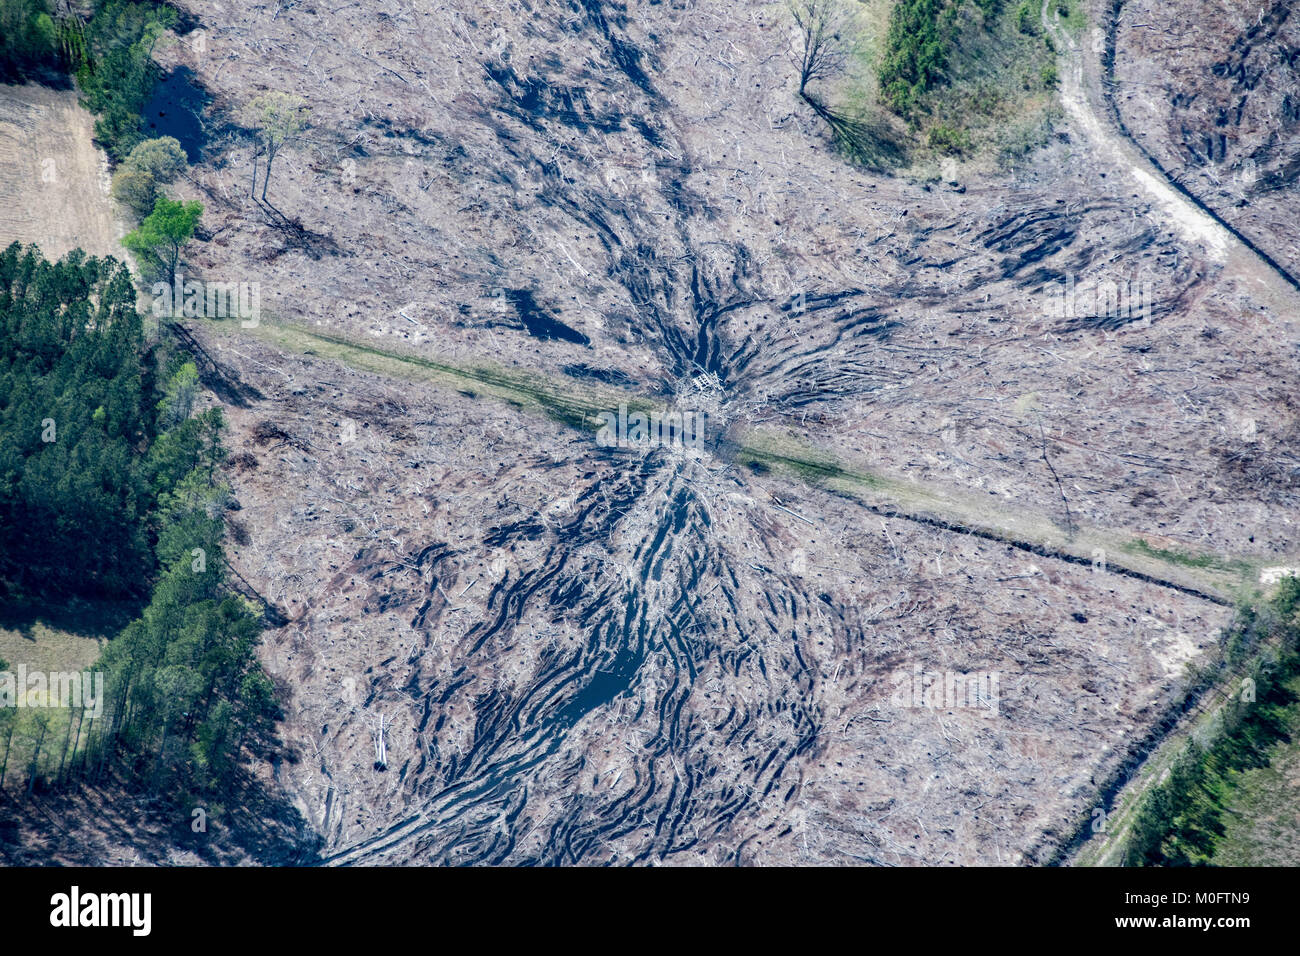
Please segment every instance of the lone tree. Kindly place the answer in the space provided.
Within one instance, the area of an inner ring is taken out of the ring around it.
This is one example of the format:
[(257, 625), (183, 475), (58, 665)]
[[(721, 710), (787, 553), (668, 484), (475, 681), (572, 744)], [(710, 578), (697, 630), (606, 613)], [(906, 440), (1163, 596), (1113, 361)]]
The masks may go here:
[(160, 193), (160, 186), (172, 182), (188, 168), (186, 156), (178, 140), (172, 137), (164, 137), (144, 141), (135, 147), (113, 176), (111, 191), (113, 198), (132, 209), (138, 218), (144, 218), (151, 212)]
[(830, 79), (844, 72), (848, 56), (848, 44), (844, 36), (847, 16), (837, 0), (795, 0), (791, 4), (791, 13), (801, 33), (803, 45), (802, 55), (799, 65), (800, 74), (799, 95), (813, 104), (806, 87), (810, 82)]
[(800, 34), (801, 50), (796, 59), (799, 75), (798, 95), (829, 127), (835, 143), (850, 159), (872, 168), (883, 168), (897, 163), (902, 157), (901, 150), (886, 125), (867, 119), (861, 112), (851, 113), (832, 105), (808, 87), (815, 82), (824, 82), (845, 74), (853, 46), (854, 20), (850, 11), (838, 0), (791, 0), (789, 9)]
[(121, 244), (164, 275), (169, 283), (174, 283), (183, 248), (193, 236), (198, 220), (202, 213), (202, 205), (198, 201), (182, 202), (159, 196), (152, 211), (137, 228), (123, 237)]
[[(261, 201), (266, 202), (266, 192), (274, 159), (282, 147), (296, 139), (307, 128), (309, 113), (308, 107), (302, 98), (279, 91), (272, 91), (257, 96), (246, 105), (243, 115), (244, 121), (256, 130), (261, 149), (266, 154), (266, 169), (262, 180)], [(257, 194), (257, 158), (255, 154), (253, 164), (252, 196)]]

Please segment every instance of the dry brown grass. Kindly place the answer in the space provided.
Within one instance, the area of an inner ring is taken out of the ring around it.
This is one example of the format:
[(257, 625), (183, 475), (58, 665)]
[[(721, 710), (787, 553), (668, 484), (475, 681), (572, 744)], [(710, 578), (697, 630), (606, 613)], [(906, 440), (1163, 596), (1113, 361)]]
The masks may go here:
[(38, 244), (47, 257), (55, 260), (78, 246), (92, 255), (126, 257), (119, 240), (126, 230), (108, 194), (109, 176), (106, 155), (92, 143), (94, 116), (78, 105), (76, 93), (31, 84), (22, 86), (0, 85), (0, 249), (15, 241)]

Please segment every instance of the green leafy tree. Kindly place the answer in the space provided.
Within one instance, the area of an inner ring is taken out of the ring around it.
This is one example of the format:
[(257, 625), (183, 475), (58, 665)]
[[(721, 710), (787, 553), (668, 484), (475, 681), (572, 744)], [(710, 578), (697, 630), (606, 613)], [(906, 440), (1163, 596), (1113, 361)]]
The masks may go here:
[(928, 145), (940, 152), (947, 154), (961, 154), (969, 150), (971, 146), (970, 136), (966, 131), (941, 122), (930, 129), (928, 135)]
[(1036, 35), (1039, 30), (1039, 5), (1026, 0), (1016, 9), (1016, 24), (1018, 32), (1028, 35)]
[(160, 72), (152, 57), (153, 51), (160, 38), (177, 20), (177, 10), (163, 4), (137, 0), (97, 0), (94, 14), (84, 29), (85, 52), (76, 75), (85, 105), (98, 116), (94, 133), (114, 161), (123, 161), (144, 138), (142, 114), (155, 88)]
[(900, 0), (891, 12), (885, 48), (878, 71), (882, 95), (889, 108), (903, 117), (912, 117), (920, 109), (922, 96), (943, 80), (947, 65), (953, 25), (960, 3), (949, 0)]
[(56, 64), (58, 51), (57, 34), (48, 0), (0, 0), (0, 82), (21, 82), (26, 78), (48, 72)]
[(221, 481), (223, 417), (219, 407), (199, 410), (197, 368), (167, 338), (146, 349), (129, 272), (118, 261), (89, 258), (79, 251), (50, 264), (36, 250), (14, 244), (0, 253), (0, 593), (128, 595), (147, 600), (139, 615), (106, 647), (95, 669), (106, 672), (105, 715), (88, 722), (82, 712), (0, 709), (0, 783), (32, 790), (38, 782), (100, 776), (111, 765), (140, 787), (171, 799), (226, 793), (238, 783), (250, 754), (264, 755), (275, 743), (275, 723), (281, 716), (272, 685), (257, 660), (262, 624), (258, 608), (230, 590), (223, 544), (230, 489)]
[(92, 595), (132, 593), (140, 586), (140, 563), (148, 563), (149, 548), (140, 521), (149, 504), (144, 494), (142, 446), (153, 426), (153, 403), (144, 404), (145, 347), (130, 274), (120, 262), (90, 258), (77, 250), (56, 264), (45, 261), (36, 249), (13, 245), (0, 254), (0, 585)]
[(137, 145), (113, 175), (111, 190), (113, 198), (130, 208), (138, 218), (145, 218), (154, 208), (162, 186), (171, 183), (188, 169), (185, 153), (177, 140), (171, 136), (143, 141)]
[[(1249, 768), (1267, 766), (1275, 743), (1289, 739), (1289, 714), (1298, 700), (1285, 684), (1300, 671), (1300, 615), (1295, 615), (1295, 603), (1300, 596), (1300, 580), (1286, 579), (1271, 600), (1260, 609), (1244, 609), (1233, 624), (1234, 631), (1264, 626), (1278, 639), (1276, 647), (1263, 651), (1248, 670), (1255, 691), (1248, 701), (1236, 695), (1223, 704), (1218, 725), (1204, 746), (1192, 740), (1175, 760), (1166, 778), (1147, 792), (1142, 801), (1124, 847), (1125, 866), (1186, 866), (1211, 864), (1225, 830), (1223, 818), (1232, 799), (1239, 773)], [(1240, 645), (1232, 634), (1224, 636), (1226, 648)]]
[(168, 430), (189, 419), (200, 391), (200, 382), (196, 365), (191, 361), (186, 361), (166, 383), (163, 396), (158, 403), (158, 423), (160, 428)]
[[(259, 95), (248, 103), (243, 112), (243, 120), (256, 131), (261, 151), (266, 157), (265, 170), (262, 182), (261, 199), (265, 202), (273, 161), (282, 148), (299, 137), (308, 128), (309, 110), (303, 98), (279, 91), (271, 91)], [(255, 196), (257, 188), (257, 161), (254, 157), (252, 190)]]
[(138, 228), (123, 237), (122, 244), (148, 266), (163, 276), (169, 282), (174, 281), (185, 245), (191, 240), (203, 209), (198, 201), (183, 202), (160, 196), (156, 199), (153, 211), (143, 220)]

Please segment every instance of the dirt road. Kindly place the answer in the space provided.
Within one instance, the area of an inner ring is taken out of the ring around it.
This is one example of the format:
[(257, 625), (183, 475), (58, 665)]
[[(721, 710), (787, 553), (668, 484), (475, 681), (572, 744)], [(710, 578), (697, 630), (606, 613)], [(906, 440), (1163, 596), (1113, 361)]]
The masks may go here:
[(1041, 21), (1063, 51), (1060, 92), (1061, 102), (1076, 129), (1084, 135), (1098, 160), (1121, 171), (1166, 214), (1167, 218), (1189, 241), (1200, 243), (1212, 260), (1224, 266), (1223, 278), (1241, 280), (1281, 317), (1293, 315), (1300, 304), (1300, 281), (1265, 250), (1255, 244), (1170, 177), (1155, 158), (1129, 134), (1107, 91), (1114, 82), (1107, 65), (1113, 59), (1120, 5), (1104, 1), (1093, 4), (1093, 17), (1084, 43), (1079, 42), (1060, 26), (1052, 0), (1043, 0)]

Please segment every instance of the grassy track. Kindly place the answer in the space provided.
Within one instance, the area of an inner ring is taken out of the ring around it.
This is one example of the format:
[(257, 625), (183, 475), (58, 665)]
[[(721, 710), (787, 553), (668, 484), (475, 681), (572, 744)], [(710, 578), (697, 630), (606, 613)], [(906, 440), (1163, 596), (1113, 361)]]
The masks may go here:
[[(767, 470), (860, 500), (873, 510), (999, 541), (1034, 553), (1096, 567), (1097, 571), (1123, 574), (1174, 588), (1228, 606), (1253, 591), (1261, 561), (1240, 556), (1168, 550), (1152, 547), (1145, 539), (1126, 530), (1078, 526), (1068, 531), (1048, 517), (990, 503), (986, 495), (878, 475), (858, 463), (842, 460), (795, 435), (760, 429), (734, 430), (714, 446), (715, 452), (756, 470)], [(393, 378), (430, 382), (469, 395), (501, 401), (527, 413), (544, 415), (565, 425), (594, 433), (599, 426), (598, 413), (626, 404), (631, 411), (648, 411), (658, 404), (642, 396), (557, 375), (546, 379), (487, 363), (461, 363), (385, 348), (294, 325), (265, 323), (250, 331), (259, 338), (289, 352), (312, 355)], [(205, 327), (221, 334), (242, 334), (232, 326), (209, 322)]]

